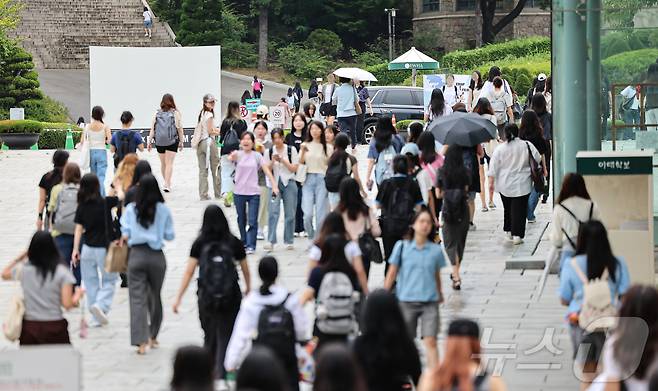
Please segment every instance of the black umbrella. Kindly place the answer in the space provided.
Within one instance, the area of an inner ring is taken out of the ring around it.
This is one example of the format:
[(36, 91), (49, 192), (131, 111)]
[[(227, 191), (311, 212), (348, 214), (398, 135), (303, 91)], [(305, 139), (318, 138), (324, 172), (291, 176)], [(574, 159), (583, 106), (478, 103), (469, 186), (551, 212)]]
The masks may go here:
[(440, 143), (444, 144), (471, 147), (495, 139), (497, 135), (497, 128), (490, 120), (475, 113), (471, 113), (453, 112), (455, 113), (435, 119), (428, 126), (427, 131), (430, 131)]

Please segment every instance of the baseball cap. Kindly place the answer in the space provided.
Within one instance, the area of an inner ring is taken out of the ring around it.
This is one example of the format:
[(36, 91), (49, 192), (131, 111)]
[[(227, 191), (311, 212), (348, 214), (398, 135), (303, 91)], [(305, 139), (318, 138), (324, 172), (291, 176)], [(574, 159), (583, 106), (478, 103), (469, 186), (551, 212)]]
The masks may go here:
[(408, 143), (403, 146), (403, 147), (400, 153), (401, 154), (403, 155), (410, 154), (414, 156), (418, 156), (420, 152), (418, 147), (417, 144), (413, 143)]
[(211, 94), (205, 94), (203, 98), (204, 102), (216, 102), (216, 98)]
[(542, 73), (541, 73), (537, 76), (537, 80), (540, 81), (545, 81), (547, 78), (546, 74)]
[(267, 115), (269, 112), (269, 110), (267, 106), (265, 105), (261, 105), (257, 107), (256, 112), (257, 115)]

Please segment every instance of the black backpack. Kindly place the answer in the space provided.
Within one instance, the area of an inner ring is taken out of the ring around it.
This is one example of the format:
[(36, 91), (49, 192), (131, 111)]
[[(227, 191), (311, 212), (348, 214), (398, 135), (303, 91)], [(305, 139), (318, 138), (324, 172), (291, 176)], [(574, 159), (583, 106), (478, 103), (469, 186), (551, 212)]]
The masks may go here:
[(278, 305), (265, 305), (261, 311), (259, 317), (257, 330), (258, 334), (253, 344), (267, 347), (273, 351), (284, 364), (296, 363), (296, 354), (295, 349), (296, 337), (293, 316), (284, 306), (290, 297), (289, 293), (284, 300)]
[(314, 98), (318, 96), (318, 87), (319, 86), (315, 85), (309, 88), (308, 94), (309, 98)]
[(465, 217), (465, 210), (468, 206), (466, 201), (467, 197), (465, 190), (462, 188), (455, 188), (453, 189), (447, 189), (443, 191), (443, 198), (442, 215), (445, 222), (449, 224), (457, 224), (462, 222)]
[[(389, 199), (383, 212), (382, 222), (384, 233), (388, 236), (397, 237), (401, 237), (408, 233), (416, 204), (412, 198), (409, 185), (412, 180), (406, 179), (395, 187)], [(399, 179), (390, 179), (392, 185)]]
[(238, 281), (238, 276), (236, 267), (234, 263), (234, 257), (231, 249), (228, 245), (221, 242), (215, 241), (207, 244), (203, 247), (199, 261), (199, 277), (198, 281), (199, 293), (199, 300), (201, 304), (208, 308), (218, 311), (234, 309), (238, 306), (241, 300), (241, 293)]
[(341, 182), (344, 178), (348, 176), (347, 169), (347, 159), (350, 159), (348, 154), (345, 159), (336, 159), (330, 163), (326, 171), (324, 180), (326, 188), (328, 192), (338, 192), (340, 187)]
[(136, 147), (134, 144), (134, 131), (130, 131), (127, 133), (120, 131), (117, 138), (118, 144), (116, 147), (116, 151), (114, 155), (114, 163), (117, 167), (119, 164), (127, 154), (136, 152)]

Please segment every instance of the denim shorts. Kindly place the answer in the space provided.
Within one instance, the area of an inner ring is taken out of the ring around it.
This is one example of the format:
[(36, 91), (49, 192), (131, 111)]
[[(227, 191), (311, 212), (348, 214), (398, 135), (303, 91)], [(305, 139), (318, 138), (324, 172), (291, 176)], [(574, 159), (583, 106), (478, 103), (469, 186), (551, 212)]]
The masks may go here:
[(411, 337), (415, 338), (417, 334), (418, 320), (420, 319), (421, 338), (428, 337), (436, 337), (439, 333), (440, 329), (439, 302), (400, 302), (400, 306)]
[(147, 28), (147, 29), (152, 27), (152, 20), (145, 20), (144, 23), (144, 27)]

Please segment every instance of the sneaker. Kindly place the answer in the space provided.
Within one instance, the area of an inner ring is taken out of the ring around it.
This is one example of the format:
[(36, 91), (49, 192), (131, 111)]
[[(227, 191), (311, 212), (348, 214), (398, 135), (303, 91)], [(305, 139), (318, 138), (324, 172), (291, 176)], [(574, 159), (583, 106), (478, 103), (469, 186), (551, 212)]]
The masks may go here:
[(526, 222), (531, 223), (536, 223), (536, 218), (532, 218), (531, 220), (530, 218), (526, 220), (528, 221)]
[(513, 240), (513, 236), (512, 236), (511, 232), (505, 232), (505, 239), (511, 241)]
[(206, 201), (210, 200), (210, 197), (206, 195), (207, 196), (202, 196), (200, 197), (200, 201)]
[(91, 306), (89, 310), (93, 314), (95, 319), (103, 326), (108, 324), (109, 320), (106, 315), (98, 305), (95, 304)]
[(303, 231), (298, 235), (303, 238), (308, 237), (308, 235), (306, 231)]
[(483, 206), (481, 210), (483, 212), (487, 212), (490, 210), (485, 206)]
[(257, 240), (264, 240), (265, 238), (264, 232), (261, 230), (260, 229), (257, 233), (257, 237), (256, 235)]
[(489, 205), (489, 209), (496, 209), (496, 204), (492, 201), (490, 201)]
[(523, 243), (523, 239), (517, 236), (514, 236), (512, 240), (514, 245), (519, 245)]
[(286, 250), (294, 250), (294, 244), (287, 244), (286, 246)]
[(299, 232), (295, 232), (294, 235), (294, 237), (300, 237), (300, 233)]
[(477, 228), (475, 224), (471, 222), (469, 226), (469, 231), (475, 231)]
[(165, 193), (169, 193), (170, 192), (170, 188), (168, 187), (164, 187), (163, 190)]
[(275, 244), (267, 242), (269, 243), (265, 243), (263, 247), (264, 251), (269, 252), (273, 250)]
[(249, 255), (253, 254), (255, 253), (255, 249), (249, 248), (246, 249), (246, 254)]

